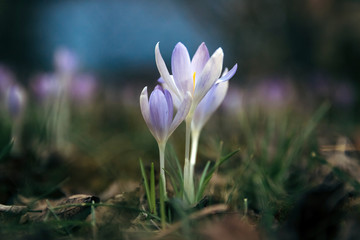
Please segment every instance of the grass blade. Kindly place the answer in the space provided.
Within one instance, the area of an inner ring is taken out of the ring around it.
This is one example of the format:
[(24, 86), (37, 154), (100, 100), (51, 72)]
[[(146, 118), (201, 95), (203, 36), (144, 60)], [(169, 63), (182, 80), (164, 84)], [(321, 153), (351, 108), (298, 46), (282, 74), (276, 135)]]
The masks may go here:
[(206, 186), (205, 181), (207, 174), (207, 172), (210, 166), (210, 161), (208, 161), (204, 169), (199, 182), (198, 190), (196, 194), (195, 200), (196, 202), (200, 201)]
[(155, 185), (155, 180), (154, 167), (154, 163), (151, 164), (150, 182), (150, 195), (151, 201), (152, 207), (151, 205), (152, 212), (156, 215), (157, 215), (156, 208), (156, 202)]
[(144, 185), (145, 189), (148, 202), (149, 208), (150, 208), (150, 212), (152, 212), (153, 214), (152, 203), (151, 198), (150, 191), (149, 187), (146, 173), (141, 159), (139, 159), (139, 160), (141, 171), (142, 176), (144, 181)]
[(4, 147), (0, 153), (0, 162), (2, 162), (4, 157), (10, 152), (12, 148), (14, 143), (14, 139), (10, 139), (12, 140)]

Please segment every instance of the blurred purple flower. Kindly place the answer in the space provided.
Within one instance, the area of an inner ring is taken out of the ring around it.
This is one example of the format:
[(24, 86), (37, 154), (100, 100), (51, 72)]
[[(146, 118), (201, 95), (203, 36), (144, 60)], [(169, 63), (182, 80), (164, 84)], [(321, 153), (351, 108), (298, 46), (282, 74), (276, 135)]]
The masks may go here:
[(277, 108), (286, 106), (291, 103), (294, 98), (295, 94), (293, 87), (286, 79), (278, 78), (268, 79), (264, 81), (257, 86), (255, 90), (254, 99), (257, 103), (263, 106), (270, 108)]
[(80, 74), (82, 75), (77, 75), (72, 81), (70, 85), (70, 91), (72, 99), (73, 99), (78, 103), (85, 103), (91, 100), (94, 96), (97, 87), (97, 83), (95, 78), (93, 75), (87, 74)]
[(78, 67), (78, 61), (76, 55), (68, 49), (66, 48), (60, 48), (56, 50), (54, 57), (54, 64), (57, 71), (63, 73), (71, 73), (69, 74), (76, 72), (76, 71)]
[(347, 82), (340, 82), (334, 86), (334, 96), (333, 94), (334, 100), (333, 98), (334, 103), (340, 106), (344, 107), (352, 105), (355, 101), (355, 95), (354, 86)]
[(177, 112), (173, 119), (173, 102), (172, 97), (169, 91), (165, 90), (159, 85), (157, 85), (151, 94), (149, 100), (148, 97), (147, 87), (144, 88), (140, 96), (140, 105), (142, 114), (145, 121), (150, 131), (157, 141), (159, 145), (165, 144), (168, 139), (174, 131), (186, 117), (190, 109), (191, 103), (191, 97), (189, 93), (184, 99)]
[(331, 93), (331, 87), (332, 83), (330, 78), (327, 76), (323, 74), (317, 73), (319, 74), (315, 74), (312, 78), (312, 82), (311, 86), (315, 91), (316, 95), (320, 96), (321, 97), (328, 97)]
[(13, 119), (15, 119), (20, 116), (21, 113), (23, 109), (25, 102), (25, 95), (23, 91), (19, 86), (15, 85), (14, 85), (10, 87), (9, 86), (7, 97), (7, 108), (10, 115)]
[(36, 76), (31, 82), (31, 88), (34, 93), (36, 98), (41, 101), (43, 101), (55, 96), (58, 93), (59, 89), (59, 83), (55, 75), (51, 74), (43, 74)]
[(9, 69), (4, 66), (0, 65), (0, 93), (4, 95), (7, 91), (10, 86), (15, 82), (15, 80), (14, 76)]
[(169, 90), (174, 99), (175, 106), (177, 106), (189, 92), (193, 98), (191, 114), (192, 114), (196, 107), (213, 85), (220, 82), (229, 80), (236, 72), (237, 65), (234, 66), (226, 75), (219, 79), (222, 70), (223, 60), (223, 50), (219, 47), (210, 58), (209, 53), (205, 43), (202, 43), (199, 47), (191, 60), (187, 49), (180, 41), (173, 50), (171, 62), (172, 76), (169, 72), (159, 50), (159, 44), (158, 42), (155, 48), (155, 53), (156, 63), (161, 76), (165, 84), (165, 88)]

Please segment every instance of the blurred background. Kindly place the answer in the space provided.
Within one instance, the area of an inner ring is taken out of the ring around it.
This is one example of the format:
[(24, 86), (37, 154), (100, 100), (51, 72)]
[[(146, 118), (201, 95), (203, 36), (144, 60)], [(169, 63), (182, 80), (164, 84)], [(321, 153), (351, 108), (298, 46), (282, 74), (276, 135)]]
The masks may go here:
[[(143, 86), (154, 87), (159, 76), (154, 59), (154, 46), (159, 41), (161, 51), (168, 67), (173, 47), (179, 40), (187, 46), (192, 56), (201, 42), (205, 42), (211, 53), (221, 46), (225, 52), (224, 65), (231, 68), (236, 62), (239, 66), (235, 77), (231, 80), (228, 95), (224, 102), (222, 113), (239, 113), (247, 106), (260, 105), (271, 112), (280, 107), (310, 114), (324, 102), (330, 103), (326, 121), (336, 127), (331, 130), (327, 129), (326, 134), (344, 134), (360, 145), (359, 111), (360, 47), (360, 1), (354, 0), (189, 0), (175, 1), (155, 0), (151, 1), (109, 0), (71, 0), (56, 1), (0, 0), (0, 90), (16, 83), (22, 92), (27, 92), (27, 116), (22, 131), (17, 129), (10, 132), (21, 132), (26, 155), (45, 169), (35, 169), (39, 174), (60, 160), (57, 154), (64, 155), (64, 137), (74, 145), (70, 171), (72, 181), (68, 191), (75, 192), (87, 188), (96, 193), (102, 192), (121, 175), (124, 179), (132, 172), (139, 176), (138, 157), (157, 159), (156, 143), (147, 129), (139, 111), (138, 98)], [(54, 78), (69, 78), (73, 79), (61, 87), (71, 90), (65, 91), (70, 102), (57, 99), (53, 100), (71, 108), (50, 118), (44, 117), (54, 106), (43, 102), (57, 86)], [(9, 104), (10, 120), (2, 122), (2, 147), (10, 139), (9, 127), (21, 109), (15, 104)], [(214, 142), (231, 138), (221, 130), (233, 131), (232, 124), (217, 131)], [(182, 150), (183, 138), (182, 133), (175, 133), (174, 142), (180, 144)], [(15, 183), (27, 190), (27, 184), (20, 184), (24, 179), (20, 177)], [(234, 149), (239, 146), (236, 141), (226, 149)], [(9, 92), (1, 90), (3, 102)], [(82, 179), (90, 177), (90, 178), (86, 188)], [(47, 142), (55, 148), (49, 152)], [(68, 131), (58, 131), (56, 125)], [(23, 160), (18, 160), (24, 172)], [(52, 184), (66, 177), (62, 175)], [(14, 90), (15, 96), (22, 95)], [(67, 136), (60, 136), (64, 133), (70, 132)], [(22, 172), (15, 166), (14, 171)], [(87, 171), (81, 174), (85, 166)], [(32, 193), (40, 190), (31, 189)]]
[(154, 78), (158, 76), (154, 62), (154, 46), (160, 40), (162, 52), (168, 61), (175, 44), (179, 41), (183, 42), (192, 54), (201, 42), (206, 42), (211, 52), (220, 46), (224, 49), (226, 67), (238, 62), (240, 68), (237, 77), (238, 81), (250, 80), (249, 76), (291, 76), (307, 81), (340, 81), (355, 85), (353, 90), (358, 89), (360, 49), (360, 30), (359, 26), (360, 14), (360, 2), (356, 0), (297, 0), (293, 1), (279, 0), (235, 0), (207, 1), (203, 0), (187, 1), (141, 1), (111, 0), (105, 2), (98, 0), (82, 1), (78, 0), (52, 1), (18, 1), (2, 0), (0, 4), (0, 58), (2, 63), (14, 69), (23, 81), (34, 71), (52, 70), (53, 53), (59, 47), (66, 47), (75, 53), (79, 58), (82, 68), (111, 76), (118, 82), (124, 81), (129, 76), (136, 78), (143, 75)]
[(53, 67), (53, 57), (55, 50), (61, 47), (67, 48), (78, 57), (81, 69), (95, 73), (101, 77), (101, 81), (121, 85), (131, 82), (151, 81), (159, 77), (154, 62), (154, 45), (160, 41), (162, 54), (169, 63), (172, 50), (175, 44), (181, 40), (192, 54), (201, 42), (206, 42), (211, 53), (220, 45), (225, 51), (225, 66), (231, 67), (235, 62), (240, 65), (235, 81), (240, 84), (251, 83), (273, 79), (280, 83), (289, 80), (297, 84), (306, 83), (306, 97), (310, 98), (314, 96), (329, 100), (343, 108), (358, 109), (359, 101), (358, 97), (360, 72), (359, 62), (360, 58), (360, 10), (360, 2), (356, 0), (297, 0), (293, 1), (279, 0), (270, 1), (266, 0), (186, 1), (139, 1), (111, 0), (104, 2), (99, 0), (83, 1), (78, 0), (52, 1), (17, 1), (3, 0), (0, 4), (0, 62), (14, 71), (19, 81), (26, 84), (31, 76), (40, 71), (51, 71)]

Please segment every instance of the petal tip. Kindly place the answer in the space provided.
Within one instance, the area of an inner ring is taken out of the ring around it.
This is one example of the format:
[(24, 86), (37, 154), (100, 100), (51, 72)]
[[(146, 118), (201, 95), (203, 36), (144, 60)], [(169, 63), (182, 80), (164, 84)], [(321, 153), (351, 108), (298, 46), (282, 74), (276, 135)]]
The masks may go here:
[(198, 48), (198, 49), (202, 49), (201, 50), (206, 52), (208, 56), (209, 54), (208, 49), (205, 43), (206, 42), (202, 42)]
[(160, 54), (159, 45), (160, 42), (156, 42), (158, 43), (155, 45), (155, 56), (159, 54)]
[(179, 42), (175, 45), (174, 51), (181, 49), (185, 49), (187, 52), (187, 49), (185, 45), (183, 43)]
[(146, 92), (147, 94), (147, 86), (145, 86), (142, 91), (141, 94), (145, 93)]
[(206, 42), (202, 42), (199, 47), (207, 47), (205, 43)]
[(141, 99), (146, 98), (144, 99), (148, 99), (148, 94), (147, 87), (148, 86), (144, 87), (140, 95), (140, 102), (141, 100)]
[(214, 54), (222, 54), (223, 56), (223, 50), (220, 46), (215, 52)]

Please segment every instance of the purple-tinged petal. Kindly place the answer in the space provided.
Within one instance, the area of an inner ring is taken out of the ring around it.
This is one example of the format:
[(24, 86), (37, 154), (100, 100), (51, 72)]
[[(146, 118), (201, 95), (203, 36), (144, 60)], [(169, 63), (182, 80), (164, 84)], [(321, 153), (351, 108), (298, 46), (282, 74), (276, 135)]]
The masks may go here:
[(179, 42), (175, 47), (172, 54), (171, 63), (172, 72), (174, 80), (177, 86), (181, 91), (184, 95), (187, 91), (192, 91), (193, 89), (193, 84), (192, 77), (193, 73), (192, 71), (190, 57), (187, 49), (183, 44)]
[(192, 129), (196, 131), (200, 131), (212, 115), (222, 103), (226, 95), (228, 88), (229, 83), (230, 82), (226, 81), (219, 84), (214, 85), (200, 102), (197, 107), (194, 114), (192, 122)]
[(173, 107), (174, 109), (172, 97), (169, 91), (165, 89), (164, 91), (164, 95), (166, 99), (168, 108), (168, 116), (167, 127), (169, 130), (173, 117)]
[(156, 45), (155, 50), (155, 58), (157, 67), (161, 76), (161, 77), (167, 85), (168, 87), (177, 97), (181, 98), (181, 96), (177, 87), (173, 79), (169, 73), (165, 63), (161, 55), (159, 48), (159, 41)]
[(225, 76), (228, 72), (229, 71), (227, 67), (225, 67), (225, 68), (221, 76), (221, 77)]
[(192, 67), (192, 71), (198, 73), (196, 74), (201, 74), (202, 71), (210, 57), (209, 54), (208, 50), (204, 42), (198, 48), (192, 59), (191, 63)]
[(217, 84), (222, 82), (230, 80), (234, 75), (236, 73), (237, 69), (237, 64), (235, 64), (233, 68), (225, 74), (219, 79), (216, 82)]
[(220, 48), (218, 48), (206, 64), (199, 78), (196, 82), (194, 94), (194, 100), (193, 100), (197, 105), (210, 89), (219, 77), (221, 73), (223, 61), (223, 50)]
[(191, 106), (192, 101), (192, 97), (190, 92), (187, 92), (185, 96), (183, 101), (179, 107), (177, 112), (172, 122), (168, 132), (168, 136), (170, 136), (174, 131), (184, 120), (188, 114)]
[(164, 141), (167, 139), (168, 127), (168, 120), (169, 110), (167, 100), (164, 94), (161, 90), (157, 89), (153, 89), (155, 90), (151, 93), (149, 100), (150, 110), (150, 116), (151, 122), (155, 132), (157, 140), (160, 142)]
[(143, 117), (150, 131), (155, 138), (156, 138), (155, 131), (153, 126), (151, 122), (150, 111), (150, 109), (148, 97), (147, 87), (144, 87), (144, 88), (141, 93), (140, 98), (140, 106)]
[(157, 82), (160, 84), (164, 84), (165, 82), (161, 76), (160, 78), (158, 78)]
[[(181, 103), (182, 102), (180, 98), (177, 94), (173, 92), (171, 88), (169, 88), (167, 83), (165, 83), (161, 77), (158, 80), (158, 84), (159, 82), (162, 86), (164, 90), (165, 89), (169, 91), (172, 97), (174, 107), (177, 109), (178, 109)], [(173, 77), (170, 74), (171, 78)]]
[(162, 86), (160, 85), (156, 85), (154, 89), (155, 91), (155, 89), (159, 90), (163, 92), (164, 90)]

